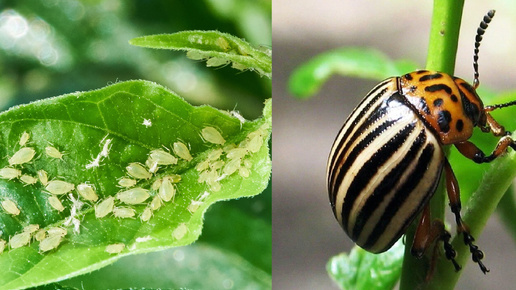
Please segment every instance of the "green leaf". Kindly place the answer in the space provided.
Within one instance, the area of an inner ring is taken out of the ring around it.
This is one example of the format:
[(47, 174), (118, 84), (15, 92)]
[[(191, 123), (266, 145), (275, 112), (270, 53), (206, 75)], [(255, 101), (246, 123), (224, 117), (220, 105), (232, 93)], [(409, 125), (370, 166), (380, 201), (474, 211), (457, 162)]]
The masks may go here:
[(404, 250), (404, 245), (400, 239), (393, 247), (386, 252), (379, 254), (373, 254), (366, 251), (357, 246), (352, 249), (349, 255), (345, 253), (332, 257), (327, 264), (327, 271), (331, 277), (341, 289), (377, 289), (381, 290), (388, 289), (393, 289), (400, 276)]
[(196, 60), (207, 60), (207, 67), (215, 67), (225, 65), (232, 63), (232, 67), (239, 70), (251, 70), (255, 71), (261, 75), (271, 78), (272, 74), (272, 67), (271, 50), (266, 48), (257, 49), (244, 40), (226, 33), (215, 31), (184, 31), (172, 34), (163, 34), (139, 37), (130, 40), (130, 44), (144, 47), (187, 51), (187, 57)]
[[(60, 283), (86, 289), (109, 289), (151, 287), (157, 289), (161, 288), (184, 289), (223, 289), (231, 284), (233, 289), (271, 289), (271, 226), (269, 222), (262, 219), (253, 217), (253, 211), (240, 208), (241, 200), (234, 200), (227, 202), (215, 204), (207, 211), (203, 234), (195, 244), (187, 247), (175, 248), (165, 251), (126, 257), (107, 267), (89, 274), (82, 275)], [(244, 200), (252, 203), (259, 202), (265, 196), (263, 195)]]
[[(189, 161), (181, 158), (174, 165), (159, 165), (158, 171), (149, 179), (138, 180), (137, 186), (149, 191), (150, 197), (140, 204), (132, 205), (115, 200), (115, 206), (125, 206), (136, 210), (135, 218), (117, 218), (110, 214), (102, 218), (96, 218), (94, 203), (79, 196), (76, 190), (58, 197), (65, 208), (61, 213), (50, 206), (48, 199), (50, 195), (40, 181), (31, 185), (22, 184), (20, 179), (0, 179), (0, 200), (11, 199), (22, 212), (15, 216), (0, 208), (0, 224), (1, 238), (6, 240), (19, 233), (29, 224), (36, 224), (45, 229), (56, 226), (66, 227), (67, 233), (57, 249), (42, 253), (39, 249), (40, 242), (34, 240), (30, 245), (4, 251), (0, 256), (0, 269), (10, 269), (0, 275), (0, 289), (16, 289), (50, 283), (95, 270), (111, 263), (124, 256), (191, 244), (201, 233), (204, 211), (216, 201), (260, 194), (268, 184), (271, 168), (268, 145), (271, 123), (271, 100), (265, 102), (264, 117), (252, 122), (241, 122), (228, 114), (208, 106), (193, 107), (172, 92), (154, 83), (143, 81), (130, 81), (117, 84), (95, 91), (70, 94), (14, 108), (0, 115), (1, 137), (0, 155), (5, 156), (0, 167), (8, 166), (8, 158), (20, 149), (19, 141), (24, 131), (30, 134), (30, 138), (25, 146), (35, 149), (36, 155), (30, 162), (12, 166), (33, 177), (38, 170), (46, 170), (50, 180), (62, 180), (73, 184), (88, 183), (95, 188), (100, 200), (121, 196), (116, 194), (124, 190), (118, 184), (120, 178), (129, 176), (126, 167), (134, 161), (145, 165), (151, 149), (171, 149), (176, 142), (187, 144), (193, 159)], [(179, 175), (181, 180), (174, 184), (176, 191), (174, 198), (155, 210), (149, 221), (143, 221), (139, 218), (159, 192), (151, 187), (160, 178)], [(215, 127), (225, 140), (224, 146), (207, 142), (201, 131), (207, 127)], [(227, 154), (235, 146), (245, 149), (241, 161), (233, 163), (237, 170), (233, 173), (225, 171), (233, 156)], [(65, 154), (61, 159), (49, 157), (44, 152), (49, 144)], [(108, 254), (105, 247), (121, 242), (125, 247), (120, 254)], [(66, 222), (73, 217), (81, 224), (76, 228)], [(198, 180), (202, 174), (207, 181)], [(214, 154), (223, 148), (222, 155)], [(201, 170), (201, 164), (209, 166)], [(177, 157), (175, 150), (170, 152)]]
[(390, 59), (384, 54), (377, 50), (366, 48), (362, 48), (346, 47), (320, 54), (299, 67), (293, 72), (289, 80), (289, 90), (292, 95), (302, 98), (306, 98), (312, 96), (317, 93), (322, 85), (334, 74), (377, 80), (381, 80), (389, 77), (401, 75), (414, 70), (417, 66), (415, 63), (407, 60), (394, 61)]

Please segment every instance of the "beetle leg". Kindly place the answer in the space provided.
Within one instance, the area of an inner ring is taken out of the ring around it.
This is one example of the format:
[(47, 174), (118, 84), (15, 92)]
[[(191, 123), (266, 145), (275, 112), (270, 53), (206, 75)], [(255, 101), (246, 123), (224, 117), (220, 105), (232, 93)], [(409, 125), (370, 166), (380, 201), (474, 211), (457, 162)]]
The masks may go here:
[(490, 155), (486, 156), (484, 152), (475, 145), (469, 141), (465, 141), (454, 144), (461, 154), (477, 163), (486, 163), (490, 162), (499, 156), (504, 153), (507, 148), (510, 147), (516, 150), (516, 142), (509, 136), (511, 132), (506, 132), (504, 136), (499, 140), (494, 150)]
[(502, 135), (506, 134), (504, 127), (497, 122), (486, 109), (485, 113), (486, 117), (486, 121), (491, 132), (496, 136), (502, 136)]
[(448, 196), (450, 201), (450, 205), (451, 209), (454, 214), (456, 219), (457, 229), (458, 233), (462, 233), (464, 238), (464, 243), (469, 246), (472, 256), (472, 260), (477, 263), (484, 274), (490, 271), (481, 261), (484, 256), (483, 252), (479, 250), (477, 246), (473, 244), (474, 239), (470, 233), (468, 228), (466, 224), (462, 220), (460, 212), (461, 208), (460, 196), (460, 192), (457, 180), (448, 161), (446, 159), (444, 166), (446, 177), (446, 183)]
[[(442, 221), (436, 219), (432, 223), (431, 221), (429, 204), (427, 204), (423, 210), (422, 215), (415, 234), (411, 250), (411, 254), (417, 258), (421, 258), (426, 249), (434, 242), (437, 240), (443, 240), (446, 258), (452, 262), (457, 272), (461, 269), (461, 268), (455, 260), (456, 253), (449, 241), (451, 237), (450, 233), (446, 230)], [(434, 244), (434, 251), (431, 262), (430, 269), (427, 275), (427, 280), (431, 277), (434, 269), (437, 255), (438, 244)]]

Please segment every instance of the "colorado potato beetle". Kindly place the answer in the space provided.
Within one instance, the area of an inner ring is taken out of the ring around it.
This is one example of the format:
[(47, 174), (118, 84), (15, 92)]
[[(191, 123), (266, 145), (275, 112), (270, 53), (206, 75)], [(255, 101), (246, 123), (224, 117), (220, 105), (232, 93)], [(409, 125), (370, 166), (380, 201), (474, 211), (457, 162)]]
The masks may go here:
[[(476, 246), (468, 228), (462, 220), (459, 187), (451, 167), (443, 152), (443, 146), (453, 144), (461, 154), (477, 163), (490, 162), (505, 152), (508, 147), (516, 149), (516, 143), (505, 129), (493, 119), (489, 112), (499, 108), (516, 105), (516, 101), (500, 105), (484, 106), (475, 89), (479, 86), (478, 62), (478, 49), (486, 28), (494, 16), (494, 10), (490, 10), (484, 18), (477, 31), (474, 54), (474, 80), (472, 86), (462, 79), (441, 72), (421, 70), (385, 80), (370, 91), (347, 119), (335, 140), (329, 157), (327, 169), (327, 183), (330, 202), (334, 215), (350, 238), (359, 246), (372, 253), (380, 253), (389, 249), (405, 232), (414, 219), (422, 213), (411, 250), (414, 256), (421, 257), (427, 248), (437, 240), (443, 241), (446, 258), (450, 260), (457, 271), (461, 268), (455, 260), (456, 253), (449, 241), (451, 236), (441, 221), (430, 222), (429, 200), (435, 192), (443, 170), (451, 209), (456, 219), (458, 233), (463, 235), (465, 244), (469, 246), (473, 259), (484, 273), (489, 271), (482, 262), (483, 252)], [(475, 126), (500, 138), (493, 152), (489, 155), (484, 154), (478, 147), (468, 140), (472, 135)]]

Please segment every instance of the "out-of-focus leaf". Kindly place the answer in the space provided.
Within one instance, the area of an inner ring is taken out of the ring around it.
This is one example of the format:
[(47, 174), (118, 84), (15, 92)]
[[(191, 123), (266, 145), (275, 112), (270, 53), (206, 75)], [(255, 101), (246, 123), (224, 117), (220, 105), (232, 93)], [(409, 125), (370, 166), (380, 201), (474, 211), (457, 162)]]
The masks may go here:
[(415, 70), (417, 66), (414, 62), (406, 60), (395, 61), (390, 59), (385, 55), (377, 50), (365, 48), (354, 48), (346, 47), (320, 54), (299, 67), (293, 72), (289, 80), (289, 90), (292, 95), (302, 98), (306, 98), (315, 95), (329, 77), (335, 74), (378, 80), (400, 75)]

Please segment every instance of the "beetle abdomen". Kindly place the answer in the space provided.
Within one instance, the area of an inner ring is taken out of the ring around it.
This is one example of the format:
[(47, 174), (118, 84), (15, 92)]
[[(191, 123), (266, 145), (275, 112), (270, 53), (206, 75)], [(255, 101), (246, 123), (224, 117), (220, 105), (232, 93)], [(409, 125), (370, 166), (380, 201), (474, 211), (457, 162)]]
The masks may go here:
[(434, 193), (443, 168), (444, 156), (438, 141), (433, 132), (429, 131), (417, 113), (402, 95), (398, 93), (396, 77), (381, 83), (370, 92), (348, 119), (337, 137), (331, 152), (328, 167), (328, 189), (334, 214), (345, 231), (357, 244), (368, 251), (376, 253), (385, 251), (395, 243)]

